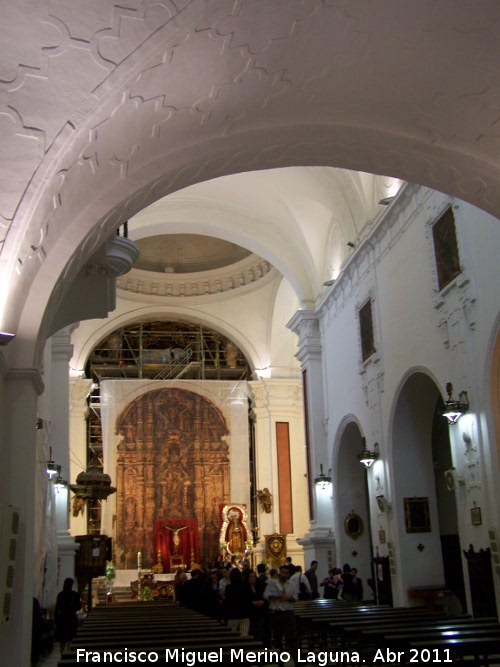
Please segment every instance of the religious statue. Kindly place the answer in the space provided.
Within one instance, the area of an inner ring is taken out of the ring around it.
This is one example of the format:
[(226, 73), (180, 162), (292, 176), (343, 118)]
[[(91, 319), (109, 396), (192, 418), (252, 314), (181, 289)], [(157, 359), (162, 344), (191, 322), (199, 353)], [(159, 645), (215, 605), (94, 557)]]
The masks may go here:
[(271, 513), (272, 507), (272, 495), (267, 487), (262, 490), (258, 490), (256, 495), (262, 507), (266, 513)]
[(245, 540), (239, 514), (236, 510), (228, 514), (228, 518), (230, 519), (230, 523), (228, 531), (228, 545), (230, 553), (235, 554), (242, 554), (245, 550)]
[(73, 517), (78, 517), (79, 514), (84, 512), (85, 504), (85, 499), (77, 496), (76, 495), (73, 499), (73, 503), (72, 512)]
[(177, 555), (178, 551), (178, 547), (180, 546), (180, 538), (179, 533), (186, 528), (187, 528), (187, 525), (186, 525), (179, 527), (172, 527), (165, 524), (165, 529), (167, 529), (173, 532), (174, 555)]

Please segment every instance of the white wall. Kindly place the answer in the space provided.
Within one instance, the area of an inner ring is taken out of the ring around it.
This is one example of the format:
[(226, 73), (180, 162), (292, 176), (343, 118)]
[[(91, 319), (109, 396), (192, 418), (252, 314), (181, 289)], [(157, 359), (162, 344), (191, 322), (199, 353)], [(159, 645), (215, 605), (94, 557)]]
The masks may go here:
[[(318, 309), (321, 322), (325, 371), (325, 410), (327, 417), (329, 460), (335, 460), (348, 415), (356, 419), (369, 447), (378, 441), (381, 459), (369, 472), (374, 545), (378, 543), (379, 515), (373, 496), (382, 493), (393, 503), (394, 510), (388, 526), (401, 559), (399, 602), (403, 604), (407, 585), (437, 583), (442, 575), (436, 534), (423, 552), (402, 549), (413, 541), (406, 535), (400, 507), (403, 498), (393, 497), (395, 493), (406, 493), (397, 464), (406, 466), (411, 478), (412, 456), (405, 456), (403, 443), (393, 441), (394, 420), (403, 406), (398, 400), (405, 381), (415, 372), (424, 372), (446, 399), (444, 388), (447, 381), (454, 383), (456, 397), (462, 388), (469, 392), (471, 410), (450, 432), (454, 464), (461, 473), (470, 475), (463, 489), (456, 493), (462, 547), (466, 549), (471, 542), (476, 549), (489, 547), (486, 528), (498, 521), (498, 493), (494, 484), (489, 483), (489, 470), (496, 470), (496, 456), (490, 450), (486, 421), (477, 418), (490, 410), (487, 392), (489, 373), (485, 355), (500, 308), (499, 275), (500, 225), (491, 216), (468, 205), (427, 189), (408, 186), (388, 212), (386, 218), (356, 250)], [(463, 273), (438, 295), (431, 226), (451, 201), (453, 205)], [(376, 352), (366, 363), (362, 363), (357, 309), (372, 297)], [(469, 509), (474, 503), (485, 508), (482, 526), (471, 526)], [(417, 495), (433, 497), (434, 482), (422, 480)], [(426, 464), (412, 463), (432, 477), (431, 451), (424, 456)], [(332, 517), (338, 540), (342, 541), (341, 517)], [(422, 554), (422, 567), (415, 568), (414, 559)], [(464, 432), (469, 440), (469, 453), (464, 443)], [(334, 482), (341, 483), (334, 469)], [(408, 437), (407, 447), (412, 447), (412, 437)], [(409, 496), (417, 491), (408, 487)]]

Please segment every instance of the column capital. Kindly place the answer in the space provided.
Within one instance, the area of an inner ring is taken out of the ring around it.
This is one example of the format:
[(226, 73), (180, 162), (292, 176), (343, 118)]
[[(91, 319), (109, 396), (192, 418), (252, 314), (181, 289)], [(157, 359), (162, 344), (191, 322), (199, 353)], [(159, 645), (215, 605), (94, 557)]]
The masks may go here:
[(80, 377), (69, 377), (69, 406), (70, 412), (76, 412), (81, 411), (83, 415), (88, 411), (86, 400), (92, 389), (93, 382), (92, 379)]
[(23, 381), (26, 383), (31, 383), (37, 395), (43, 394), (45, 387), (40, 372), (37, 368), (11, 368), (7, 371), (6, 378), (7, 381)]
[(299, 310), (285, 326), (298, 335), (299, 340), (298, 349), (296, 356), (303, 366), (312, 360), (321, 361), (322, 355), (322, 346), (320, 326), (320, 321), (315, 311), (309, 310)]
[(50, 340), (51, 348), (51, 354), (53, 360), (68, 362), (71, 358), (73, 353), (73, 346), (71, 343), (71, 332), (70, 327), (65, 327), (51, 336)]
[(275, 414), (287, 413), (291, 414), (299, 410), (301, 415), (303, 408), (302, 383), (302, 378), (289, 379), (261, 379), (249, 382), (252, 393), (253, 403), (253, 407), (257, 414), (262, 409), (270, 410)]

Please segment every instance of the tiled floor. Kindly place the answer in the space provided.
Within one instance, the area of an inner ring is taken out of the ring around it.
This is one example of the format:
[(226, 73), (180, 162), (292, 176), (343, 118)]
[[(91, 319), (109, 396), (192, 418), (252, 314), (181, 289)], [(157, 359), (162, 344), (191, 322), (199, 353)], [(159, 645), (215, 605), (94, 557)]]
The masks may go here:
[(50, 655), (42, 659), (38, 662), (37, 667), (57, 667), (57, 664), (60, 658), (60, 651), (58, 645), (54, 645), (54, 646)]

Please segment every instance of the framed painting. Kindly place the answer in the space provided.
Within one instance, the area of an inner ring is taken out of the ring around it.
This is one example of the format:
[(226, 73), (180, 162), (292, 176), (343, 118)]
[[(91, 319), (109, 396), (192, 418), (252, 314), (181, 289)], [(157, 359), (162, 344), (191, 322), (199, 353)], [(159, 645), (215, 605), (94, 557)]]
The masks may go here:
[(431, 527), (429, 505), (429, 499), (425, 497), (404, 498), (406, 533), (420, 533), (431, 532)]
[(471, 523), (476, 526), (482, 524), (482, 519), (481, 508), (479, 507), (475, 507), (471, 508)]
[(358, 539), (362, 535), (364, 528), (363, 522), (360, 516), (353, 511), (346, 518), (344, 522), (344, 529), (346, 534), (353, 539)]

